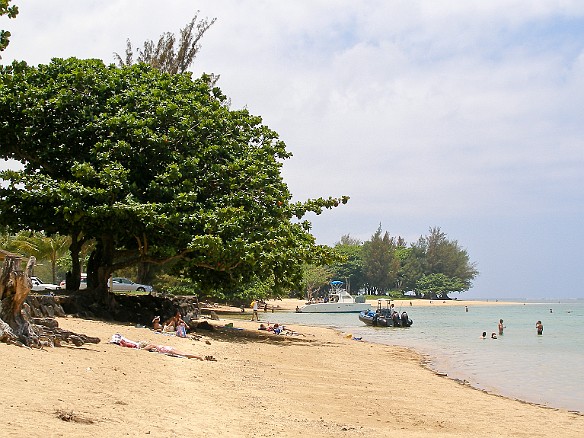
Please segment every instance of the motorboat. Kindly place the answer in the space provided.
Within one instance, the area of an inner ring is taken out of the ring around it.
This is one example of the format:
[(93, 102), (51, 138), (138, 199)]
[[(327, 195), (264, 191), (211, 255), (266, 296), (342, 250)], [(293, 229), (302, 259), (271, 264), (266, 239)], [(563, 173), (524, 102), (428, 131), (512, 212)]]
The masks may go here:
[(361, 311), (359, 315), (359, 320), (370, 326), (389, 327), (410, 327), (413, 323), (413, 322), (405, 311), (401, 312), (396, 311), (393, 304), (390, 304), (390, 300), (382, 300), (386, 302), (384, 307), (381, 300), (378, 300), (378, 306), (376, 310)]
[(371, 306), (365, 302), (365, 298), (361, 295), (354, 297), (344, 288), (344, 283), (341, 281), (332, 281), (330, 284), (331, 290), (326, 299), (322, 302), (310, 302), (296, 310), (300, 313), (354, 313), (365, 312), (371, 309)]

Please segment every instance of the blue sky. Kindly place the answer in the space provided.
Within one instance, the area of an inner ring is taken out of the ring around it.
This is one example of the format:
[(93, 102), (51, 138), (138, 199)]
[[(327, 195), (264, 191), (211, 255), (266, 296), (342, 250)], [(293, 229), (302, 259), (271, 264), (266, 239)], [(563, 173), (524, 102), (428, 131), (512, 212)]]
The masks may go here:
[(246, 107), (279, 133), (294, 156), (285, 163), (283, 175), (296, 199), (348, 195), (352, 198), (347, 205), (311, 218), (318, 243), (334, 244), (344, 233), (366, 241), (379, 227), (412, 242), (436, 225), (467, 250), (480, 272), (472, 290), (461, 297), (533, 298), (584, 297), (583, 232), (584, 186), (584, 3), (578, 0), (406, 1), (302, 0), (290, 1), (180, 0), (157, 2), (149, 0), (69, 1), (26, 0), (18, 3), (21, 12), (15, 20), (0, 18), (0, 28), (12, 31), (12, 43), (2, 55), (4, 64), (16, 58), (34, 64), (49, 62), (52, 57), (99, 58), (113, 63), (113, 52), (123, 53), (127, 37), (137, 46), (167, 31), (177, 32), (199, 10), (199, 17), (218, 18), (202, 41), (203, 47), (191, 71), (198, 75), (205, 71), (222, 75), (218, 85), (231, 98), (233, 108)]

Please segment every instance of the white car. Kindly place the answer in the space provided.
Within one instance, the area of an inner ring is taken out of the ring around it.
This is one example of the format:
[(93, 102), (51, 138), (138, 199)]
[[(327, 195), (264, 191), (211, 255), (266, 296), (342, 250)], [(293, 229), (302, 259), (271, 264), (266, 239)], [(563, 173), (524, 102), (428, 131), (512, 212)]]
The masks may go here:
[[(87, 274), (83, 273), (81, 274), (79, 290), (83, 290), (87, 289)], [(62, 282), (61, 280), (60, 287), (62, 289), (66, 289), (66, 282), (64, 279)]]
[(41, 279), (37, 277), (31, 277), (32, 285), (32, 290), (35, 291), (44, 291), (59, 290), (61, 289), (59, 285), (56, 285), (48, 283), (43, 283)]
[(129, 279), (121, 277), (113, 277), (110, 282), (111, 289), (113, 292), (126, 291), (139, 291), (152, 292), (153, 288), (152, 286), (148, 285), (139, 284), (134, 282)]

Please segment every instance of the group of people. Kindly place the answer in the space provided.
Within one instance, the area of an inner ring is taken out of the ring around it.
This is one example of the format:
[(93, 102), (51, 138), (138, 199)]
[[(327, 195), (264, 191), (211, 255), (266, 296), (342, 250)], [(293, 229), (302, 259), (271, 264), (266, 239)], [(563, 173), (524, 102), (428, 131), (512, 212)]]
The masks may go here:
[(258, 330), (272, 332), (275, 334), (279, 334), (286, 330), (284, 326), (280, 326), (277, 322), (273, 325), (269, 325), (271, 324), (266, 325), (262, 323), (259, 327)]
[(155, 316), (152, 322), (152, 326), (153, 330), (160, 332), (173, 332), (179, 337), (187, 338), (187, 323), (182, 319), (182, 315), (178, 309), (175, 314), (164, 322), (162, 325), (160, 316)]
[(274, 323), (273, 325), (261, 323), (258, 329), (258, 330), (270, 332), (275, 334), (292, 335), (300, 335), (304, 336), (303, 334), (296, 332), (293, 330), (289, 329), (284, 326), (277, 323)]
[[(535, 325), (537, 332), (538, 336), (543, 334), (543, 326), (542, 321), (538, 320)], [(498, 331), (499, 335), (503, 335), (505, 326), (504, 327), (504, 323), (503, 319), (500, 319), (498, 325)], [(492, 340), (493, 339), (497, 339), (497, 335), (494, 331), (491, 335)], [(483, 332), (481, 338), (486, 340), (487, 332)]]

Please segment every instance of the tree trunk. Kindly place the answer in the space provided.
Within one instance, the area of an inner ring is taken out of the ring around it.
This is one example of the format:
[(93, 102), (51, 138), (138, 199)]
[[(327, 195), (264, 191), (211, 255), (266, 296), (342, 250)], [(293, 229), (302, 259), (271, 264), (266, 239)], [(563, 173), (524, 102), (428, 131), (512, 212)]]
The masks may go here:
[(4, 342), (22, 345), (28, 345), (36, 343), (35, 336), (28, 322), (21, 313), (22, 305), (31, 290), (32, 284), (30, 279), (35, 262), (35, 258), (31, 257), (27, 264), (26, 271), (22, 271), (21, 266), (21, 257), (6, 256), (0, 278), (0, 318), (3, 323), (0, 328), (0, 339)]
[(152, 284), (154, 277), (156, 273), (160, 268), (154, 264), (145, 262), (139, 262), (137, 270), (137, 282), (143, 284)]
[(95, 249), (91, 254), (88, 263), (87, 273), (88, 289), (90, 289), (96, 301), (107, 309), (111, 311), (117, 308), (118, 304), (114, 294), (110, 292), (109, 283), (109, 279), (112, 273), (112, 268), (114, 260), (114, 241), (112, 235), (104, 235), (97, 239)]
[(87, 282), (88, 288), (96, 292), (97, 296), (102, 297), (107, 297), (109, 290), (109, 278), (112, 273), (112, 267), (114, 260), (114, 245), (112, 236), (108, 235), (104, 235), (97, 239), (95, 250), (91, 253), (88, 263), (87, 274)]
[(80, 259), (80, 253), (83, 243), (79, 241), (79, 232), (75, 232), (71, 234), (71, 243), (69, 247), (70, 254), (72, 263), (71, 270), (66, 273), (66, 289), (70, 291), (74, 291), (79, 289), (80, 285), (81, 270)]
[(30, 258), (24, 271), (21, 268), (21, 258), (17, 256), (6, 256), (0, 275), (0, 341), (21, 346), (36, 347), (60, 345), (61, 342), (71, 342), (78, 346), (86, 342), (95, 343), (101, 342), (98, 338), (92, 338), (62, 330), (57, 327), (56, 320), (50, 324), (36, 325), (31, 323), (23, 310), (23, 304), (30, 292), (32, 286), (31, 277), (35, 262), (35, 257)]

